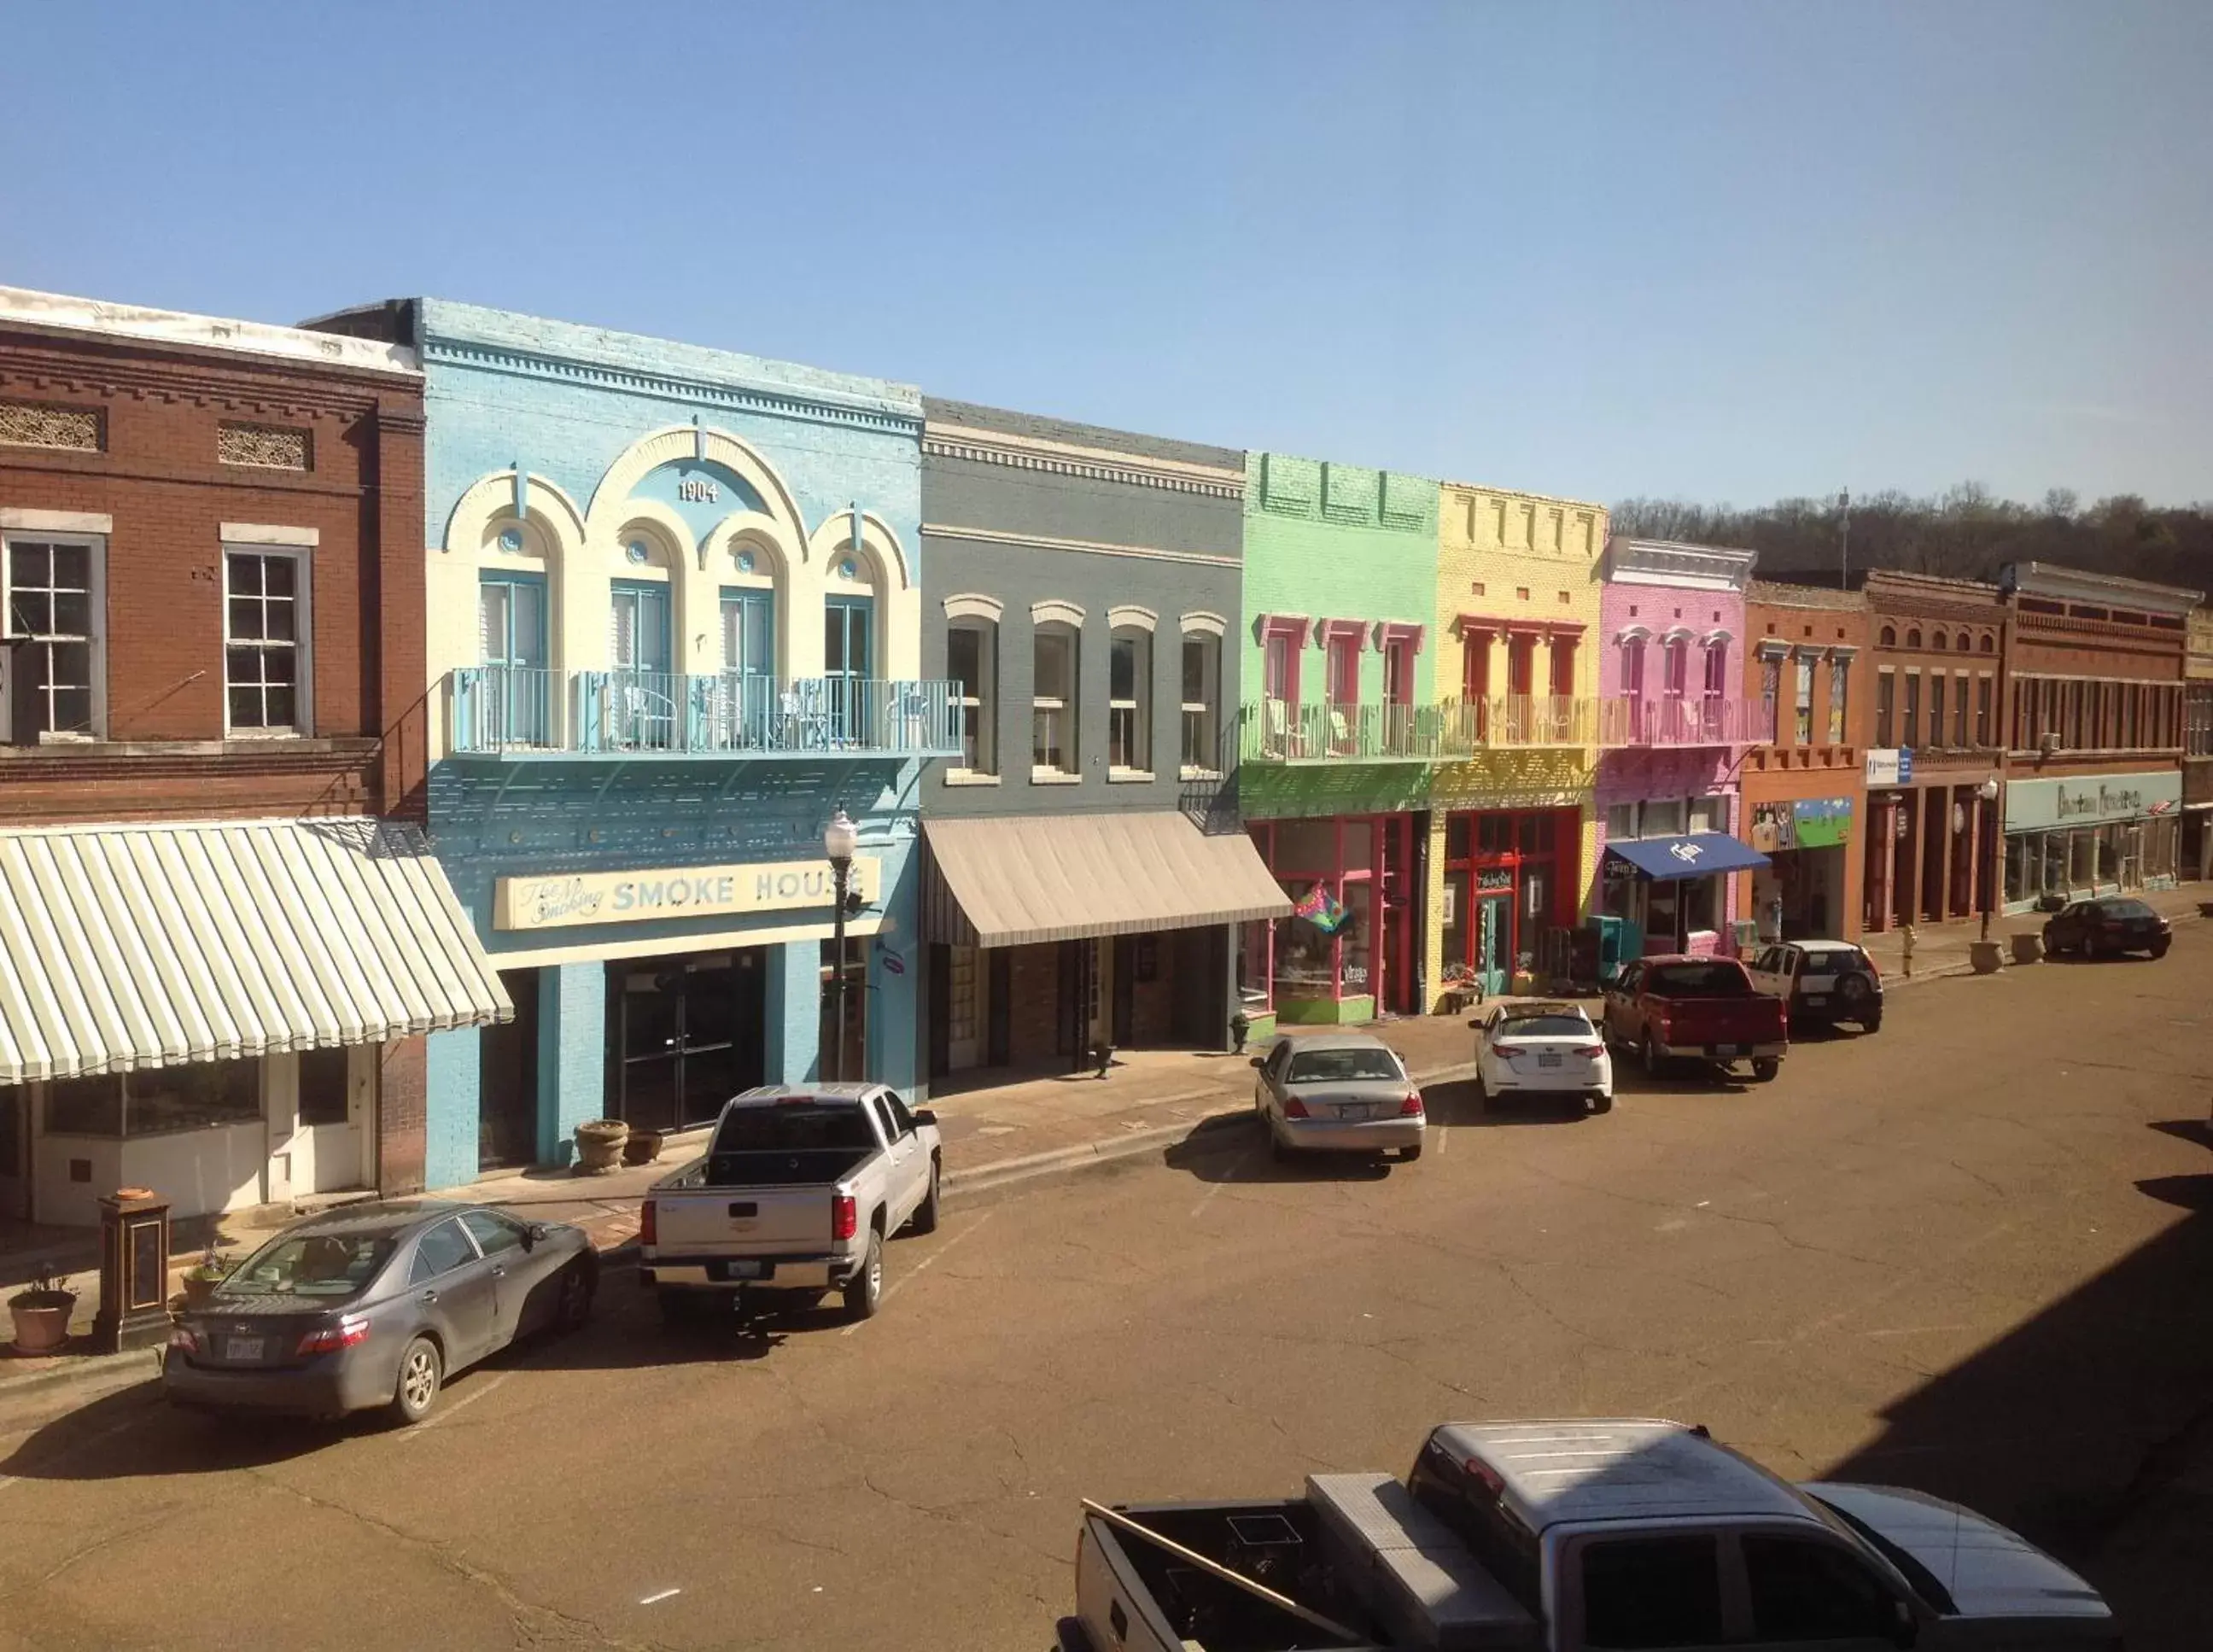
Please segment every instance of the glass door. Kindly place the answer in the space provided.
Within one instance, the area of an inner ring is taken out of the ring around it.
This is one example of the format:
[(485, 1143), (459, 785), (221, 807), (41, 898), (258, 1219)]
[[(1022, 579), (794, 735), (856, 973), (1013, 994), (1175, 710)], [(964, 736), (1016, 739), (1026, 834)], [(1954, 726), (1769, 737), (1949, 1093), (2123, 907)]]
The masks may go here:
[(611, 994), (619, 1021), (614, 1055), (616, 1113), (638, 1130), (682, 1130), (711, 1122), (731, 1095), (762, 1082), (765, 1063), (762, 1033), (765, 980), (759, 948), (642, 960), (610, 966)]
[(671, 746), (675, 728), (675, 686), (670, 669), (672, 653), (668, 588), (655, 582), (615, 582), (611, 591), (610, 681), (607, 721), (618, 745), (653, 750)]
[(725, 587), (722, 593), (722, 677), (712, 700), (716, 746), (722, 748), (756, 747), (765, 744), (776, 691), (774, 594), (771, 588)]
[(479, 721), (476, 732), (490, 745), (545, 746), (550, 744), (551, 681), (546, 668), (546, 587), (542, 576), (505, 572), (484, 574), (479, 583), (479, 662), (487, 668), (476, 715)]
[(1510, 893), (1480, 896), (1477, 901), (1476, 950), (1472, 971), (1487, 997), (1504, 993), (1509, 978), (1508, 960), (1512, 942), (1512, 903)]
[(869, 684), (873, 676), (872, 628), (872, 600), (867, 596), (832, 596), (826, 600), (825, 667), (832, 736), (840, 743), (858, 743), (868, 735)]

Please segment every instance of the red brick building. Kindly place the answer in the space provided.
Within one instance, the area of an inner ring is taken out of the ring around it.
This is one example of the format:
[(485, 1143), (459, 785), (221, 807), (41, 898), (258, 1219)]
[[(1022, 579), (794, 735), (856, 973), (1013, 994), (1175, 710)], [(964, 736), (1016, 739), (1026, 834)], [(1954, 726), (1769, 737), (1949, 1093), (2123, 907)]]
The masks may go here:
[(1737, 910), (1758, 925), (1762, 940), (1814, 938), (1857, 939), (1862, 933), (1866, 819), (1863, 769), (1873, 721), (1870, 613), (1864, 594), (1753, 580), (1746, 594), (1745, 699), (1758, 706), (1765, 742), (1747, 751), (1740, 775), (1744, 838), (1770, 860), (1768, 867), (1743, 874)]
[(495, 1018), (505, 1004), (417, 830), (424, 770), (422, 376), (406, 351), (358, 340), (0, 288), (0, 1220), (94, 1221), (96, 1198), (125, 1182), (154, 1186), (181, 1215), (420, 1180), (423, 1033)]
[(1864, 772), (1869, 822), (1863, 859), (1866, 929), (1881, 932), (1907, 924), (1939, 923), (1978, 914), (1993, 894), (1991, 875), (1997, 846), (1998, 799), (2004, 778), (2004, 656), (2007, 612), (1997, 586), (1885, 570), (1870, 571), (1864, 582), (1873, 636), (1873, 722)]

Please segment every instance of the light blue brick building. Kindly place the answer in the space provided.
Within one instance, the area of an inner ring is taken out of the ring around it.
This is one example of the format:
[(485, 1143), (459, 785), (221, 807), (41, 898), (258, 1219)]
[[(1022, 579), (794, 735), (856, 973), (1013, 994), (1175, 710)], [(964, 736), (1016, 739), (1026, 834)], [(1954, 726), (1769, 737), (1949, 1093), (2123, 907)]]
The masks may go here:
[[(426, 809), (434, 847), (518, 1007), (514, 1026), (435, 1036), (429, 1052), (426, 1183), (435, 1189), (505, 1164), (565, 1161), (576, 1123), (605, 1115), (664, 1131), (701, 1124), (746, 1084), (867, 1076), (917, 1093), (917, 808), (924, 764), (960, 750), (960, 711), (941, 685), (919, 679), (921, 399), (906, 386), (425, 298), (348, 312), (313, 325), (412, 344), (427, 373), (427, 680), (434, 733)], [(859, 826), (842, 1050), (833, 1024), (832, 905), (821, 833), (840, 808)]]

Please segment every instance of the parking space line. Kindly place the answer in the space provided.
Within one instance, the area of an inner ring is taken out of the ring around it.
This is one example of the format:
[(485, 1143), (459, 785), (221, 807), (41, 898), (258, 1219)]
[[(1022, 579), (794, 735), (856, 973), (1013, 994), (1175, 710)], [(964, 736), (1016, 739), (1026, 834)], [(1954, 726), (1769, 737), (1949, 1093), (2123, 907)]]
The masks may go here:
[(447, 1405), (441, 1406), (421, 1422), (394, 1436), (403, 1440), (418, 1437), (444, 1422), (478, 1400), (486, 1397), (505, 1383), (515, 1373), (509, 1370), (496, 1373), (467, 1394)]
[[(879, 1301), (879, 1306), (888, 1301), (903, 1283), (926, 1271), (955, 1246), (973, 1234), (988, 1222), (996, 1212), (988, 1210), (959, 1234), (948, 1237), (944, 1243), (915, 1266), (886, 1286)], [(843, 1328), (839, 1334), (843, 1337), (850, 1337), (863, 1328), (869, 1321), (860, 1320)]]

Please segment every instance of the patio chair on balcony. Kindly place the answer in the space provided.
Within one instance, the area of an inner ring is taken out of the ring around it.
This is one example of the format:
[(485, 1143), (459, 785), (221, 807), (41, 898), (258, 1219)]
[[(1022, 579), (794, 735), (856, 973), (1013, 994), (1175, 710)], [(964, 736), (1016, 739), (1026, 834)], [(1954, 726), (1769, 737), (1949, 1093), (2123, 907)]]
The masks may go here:
[(624, 749), (642, 750), (669, 749), (674, 743), (677, 707), (671, 697), (634, 680), (613, 684), (614, 743)]

